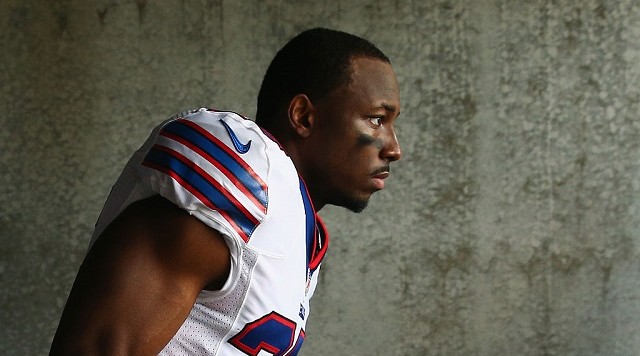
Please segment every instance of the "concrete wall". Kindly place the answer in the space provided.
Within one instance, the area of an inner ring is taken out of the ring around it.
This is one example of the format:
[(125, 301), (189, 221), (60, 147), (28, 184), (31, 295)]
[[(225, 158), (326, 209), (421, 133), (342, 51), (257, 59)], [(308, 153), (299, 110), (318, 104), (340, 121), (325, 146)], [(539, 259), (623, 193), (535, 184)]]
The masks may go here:
[(395, 168), (387, 190), (375, 196), (367, 211), (357, 216), (334, 207), (322, 211), (333, 233), (333, 243), (315, 299), (303, 355), (638, 355), (640, 344), (640, 3), (632, 0), (531, 0), (423, 1), (157, 0), (3, 0), (0, 4), (0, 279), (0, 355), (45, 355), (102, 203), (126, 159), (159, 120), (187, 107), (212, 106), (253, 115), (261, 75), (276, 50), (296, 32), (319, 24), (366, 36), (388, 53), (395, 65), (402, 89), (403, 113), (397, 125), (405, 157)]

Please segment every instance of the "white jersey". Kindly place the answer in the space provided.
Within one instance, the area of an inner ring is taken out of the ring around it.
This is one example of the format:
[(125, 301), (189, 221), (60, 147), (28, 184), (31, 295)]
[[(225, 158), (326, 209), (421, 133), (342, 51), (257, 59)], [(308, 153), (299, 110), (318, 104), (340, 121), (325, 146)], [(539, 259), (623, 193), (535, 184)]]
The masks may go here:
[(251, 121), (233, 113), (202, 109), (178, 115), (157, 127), (142, 148), (134, 154), (114, 186), (96, 226), (92, 243), (122, 210), (135, 201), (158, 194), (168, 199), (223, 235), (231, 252), (231, 273), (221, 291), (202, 291), (185, 322), (160, 355), (296, 355), (305, 337), (305, 327), (309, 314), (309, 301), (315, 290), (320, 265), (328, 244), (328, 235), (320, 219), (316, 215), (307, 191), (292, 162), (275, 141)]

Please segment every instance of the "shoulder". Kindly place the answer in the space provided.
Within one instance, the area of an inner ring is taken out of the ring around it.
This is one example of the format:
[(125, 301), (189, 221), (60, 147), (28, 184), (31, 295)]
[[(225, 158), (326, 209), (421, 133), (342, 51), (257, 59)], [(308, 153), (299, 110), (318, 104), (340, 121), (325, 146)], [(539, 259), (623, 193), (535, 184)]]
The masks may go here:
[(160, 126), (139, 168), (139, 175), (153, 190), (226, 235), (236, 236), (247, 242), (255, 229), (266, 217), (269, 204), (270, 175), (281, 170), (281, 164), (288, 160), (277, 144), (265, 135), (255, 123), (235, 113), (200, 109), (177, 115)]
[[(185, 115), (181, 115), (165, 123), (159, 132), (155, 143), (151, 148), (142, 164), (152, 169), (163, 170), (169, 169), (173, 179), (191, 186), (190, 192), (206, 196), (217, 191), (221, 193), (228, 193), (237, 198), (244, 196), (249, 200), (246, 205), (252, 205), (262, 213), (266, 213), (268, 198), (268, 179), (271, 167), (269, 144), (268, 140), (255, 123), (235, 113), (200, 109)], [(219, 201), (221, 197), (215, 194), (209, 198)]]
[(236, 161), (242, 161), (252, 165), (253, 169), (261, 173), (268, 167), (265, 161), (268, 149), (275, 145), (254, 122), (234, 112), (200, 109), (180, 114), (165, 122), (159, 131), (158, 135), (174, 140), (193, 149), (198, 153), (218, 154)]

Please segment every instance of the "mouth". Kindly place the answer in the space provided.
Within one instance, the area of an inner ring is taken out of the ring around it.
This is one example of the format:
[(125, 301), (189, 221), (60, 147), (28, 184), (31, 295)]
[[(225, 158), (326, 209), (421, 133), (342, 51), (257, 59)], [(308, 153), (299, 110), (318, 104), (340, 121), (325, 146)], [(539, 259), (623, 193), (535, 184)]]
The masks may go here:
[(373, 182), (374, 182), (375, 189), (380, 190), (384, 189), (384, 180), (390, 176), (390, 168), (389, 166), (385, 166), (380, 168), (373, 172), (372, 177)]

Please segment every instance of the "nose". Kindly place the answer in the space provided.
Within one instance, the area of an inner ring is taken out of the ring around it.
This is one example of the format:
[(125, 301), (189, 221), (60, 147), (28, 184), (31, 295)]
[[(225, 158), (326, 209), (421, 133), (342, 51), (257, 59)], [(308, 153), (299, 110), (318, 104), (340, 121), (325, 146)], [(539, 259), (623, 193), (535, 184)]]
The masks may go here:
[(396, 161), (400, 159), (402, 154), (399, 142), (396, 135), (394, 130), (390, 128), (386, 143), (383, 147), (381, 154), (383, 158), (389, 161)]

